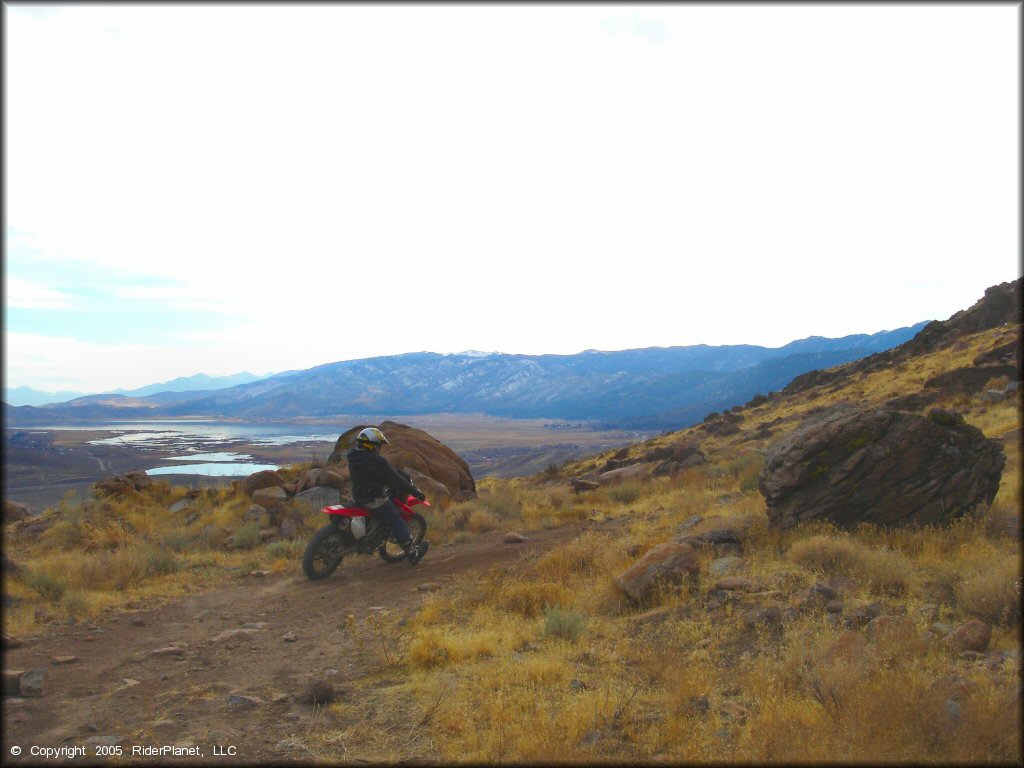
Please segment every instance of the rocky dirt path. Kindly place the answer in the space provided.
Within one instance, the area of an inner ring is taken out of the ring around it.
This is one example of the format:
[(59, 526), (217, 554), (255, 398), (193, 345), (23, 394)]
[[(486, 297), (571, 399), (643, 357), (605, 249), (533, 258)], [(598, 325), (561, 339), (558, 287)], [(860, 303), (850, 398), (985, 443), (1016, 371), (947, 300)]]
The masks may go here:
[[(467, 543), (433, 547), (419, 566), (386, 563), (376, 557), (349, 557), (329, 579), (312, 583), (303, 576), (233, 577), (230, 584), (202, 593), (190, 595), (151, 611), (122, 614), (29, 642), (5, 653), (4, 669), (47, 669), (46, 692), (41, 698), (5, 699), (2, 762), (13, 765), (44, 762), (30, 755), (30, 748), (85, 747), (85, 758), (74, 758), (73, 763), (108, 762), (93, 757), (98, 747), (121, 745), (123, 754), (131, 755), (131, 746), (196, 745), (204, 755), (200, 762), (280, 762), (295, 758), (280, 745), (309, 726), (319, 711), (299, 700), (309, 680), (325, 676), (338, 688), (361, 677), (360, 661), (344, 622), (350, 613), (360, 622), (383, 609), (390, 620), (413, 615), (426, 596), (416, 587), (433, 581), (442, 591), (498, 565), (524, 566), (529, 556), (571, 540), (587, 529), (612, 530), (625, 521), (615, 520), (525, 532), (525, 543), (505, 544), (501, 530), (484, 534)], [(223, 753), (233, 746), (235, 754), (213, 755), (215, 746)], [(12, 757), (12, 747), (21, 747), (21, 756)]]

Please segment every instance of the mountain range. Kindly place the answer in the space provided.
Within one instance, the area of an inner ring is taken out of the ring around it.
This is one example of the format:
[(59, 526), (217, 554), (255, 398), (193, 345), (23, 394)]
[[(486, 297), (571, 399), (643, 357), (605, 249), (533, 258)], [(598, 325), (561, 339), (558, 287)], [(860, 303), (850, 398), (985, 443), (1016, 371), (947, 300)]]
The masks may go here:
[[(273, 374), (256, 375), (249, 372), (242, 372), (237, 374), (222, 376), (211, 376), (201, 373), (185, 377), (179, 377), (166, 382), (147, 385), (133, 390), (116, 389), (107, 394), (116, 394), (131, 397), (144, 397), (164, 392), (178, 392), (220, 389), (263, 379)], [(84, 397), (91, 396), (86, 393), (66, 391), (50, 392), (37, 390), (24, 386), (4, 390), (4, 402), (14, 406), (31, 405), (29, 406), (53, 405)]]
[(4, 407), (9, 425), (116, 418), (228, 418), (260, 421), (381, 415), (394, 416), (434, 413), (482, 413), (501, 417), (588, 420), (612, 428), (674, 429), (698, 422), (709, 412), (743, 403), (754, 395), (780, 389), (799, 374), (844, 363), (896, 346), (914, 337), (926, 323), (905, 328), (833, 339), (813, 336), (774, 349), (751, 345), (657, 347), (619, 351), (589, 350), (573, 355), (534, 355), (470, 352), (451, 354), (420, 352), (330, 363), (303, 370), (286, 372), (229, 387), (179, 391), (91, 395), (44, 407)]

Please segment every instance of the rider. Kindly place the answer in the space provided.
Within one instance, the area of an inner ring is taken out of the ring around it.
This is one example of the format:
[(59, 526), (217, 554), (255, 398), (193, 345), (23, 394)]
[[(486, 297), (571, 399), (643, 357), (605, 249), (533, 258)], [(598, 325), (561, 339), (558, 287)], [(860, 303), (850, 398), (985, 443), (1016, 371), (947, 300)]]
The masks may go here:
[(413, 540), (397, 508), (385, 491), (386, 486), (394, 495), (412, 495), (422, 501), (425, 495), (405, 476), (396, 471), (380, 453), (382, 445), (390, 444), (381, 431), (374, 427), (367, 427), (360, 431), (356, 439), (356, 447), (348, 452), (347, 457), (354, 501), (358, 505), (371, 510), (372, 517), (388, 524), (395, 539), (405, 550), (409, 562), (414, 565), (425, 555), (430, 544), (423, 540), (418, 547)]

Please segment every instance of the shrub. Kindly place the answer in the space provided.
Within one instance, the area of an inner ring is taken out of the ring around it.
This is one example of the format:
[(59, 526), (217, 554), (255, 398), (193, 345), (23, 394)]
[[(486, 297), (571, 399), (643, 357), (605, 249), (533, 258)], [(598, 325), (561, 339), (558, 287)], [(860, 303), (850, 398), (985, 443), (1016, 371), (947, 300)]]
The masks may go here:
[(504, 527), (501, 520), (489, 511), (482, 509), (473, 509), (468, 518), (467, 529), (475, 533), (482, 533), (488, 531), (495, 530)]
[(259, 534), (260, 528), (258, 523), (254, 522), (241, 527), (234, 534), (234, 538), (235, 548), (242, 549), (251, 549), (260, 543), (260, 538)]
[(620, 504), (630, 504), (634, 502), (642, 496), (647, 487), (646, 484), (636, 480), (626, 481), (608, 487), (606, 493), (608, 498)]
[(569, 505), (571, 500), (569, 493), (569, 491), (563, 488), (559, 488), (551, 491), (548, 495), (548, 500), (550, 504), (554, 509), (559, 510)]
[(302, 556), (304, 549), (304, 542), (296, 541), (275, 541), (269, 544), (266, 549), (268, 557), (273, 558), (278, 558), (295, 559)]
[(569, 610), (555, 607), (544, 610), (544, 635), (570, 640), (576, 640), (581, 636), (586, 623), (586, 616), (574, 610)]
[(442, 525), (454, 530), (461, 531), (467, 528), (469, 519), (472, 513), (481, 509), (479, 505), (473, 502), (463, 502), (451, 506), (446, 510), (444, 515), (439, 517), (439, 521)]
[(836, 538), (825, 535), (816, 535), (805, 540), (796, 542), (790, 547), (789, 554), (790, 559), (812, 570), (826, 575), (837, 574), (853, 576), (868, 582), (873, 591), (892, 594), (904, 594), (913, 581), (913, 572), (909, 559), (901, 553), (884, 547), (871, 548), (849, 537)]
[(1021, 623), (1021, 582), (1019, 561), (1016, 557), (1008, 557), (965, 577), (963, 581), (956, 587), (956, 597), (965, 612), (990, 624), (1014, 627)]
[(483, 504), (489, 511), (503, 520), (517, 519), (522, 515), (523, 505), (519, 499), (507, 492), (504, 493), (492, 494), (483, 499)]
[(163, 538), (163, 543), (164, 547), (173, 552), (179, 552), (183, 550), (188, 543), (189, 539), (185, 534), (180, 531), (174, 530), (167, 533)]
[(66, 581), (45, 571), (36, 571), (28, 574), (25, 579), (25, 584), (38, 593), (46, 600), (50, 602), (57, 602), (63, 597), (68, 588)]
[(112, 551), (129, 545), (133, 539), (131, 530), (121, 523), (115, 521), (111, 521), (91, 528), (88, 533), (87, 549), (99, 549)]
[(180, 569), (180, 564), (172, 552), (166, 549), (150, 546), (143, 546), (136, 550), (135, 555), (140, 563), (140, 569), (143, 574), (148, 576), (155, 575), (162, 575), (176, 572)]
[(573, 574), (593, 572), (596, 558), (608, 544), (607, 539), (589, 534), (585, 534), (570, 542), (546, 553), (537, 562), (535, 568), (536, 573), (547, 578), (566, 582)]
[(83, 533), (80, 526), (68, 520), (61, 520), (43, 533), (40, 538), (44, 542), (49, 546), (57, 548), (70, 548), (75, 546), (81, 542), (83, 538)]
[(65, 592), (60, 602), (62, 606), (69, 616), (76, 618), (86, 613), (88, 606), (86, 599), (80, 592), (70, 590)]
[(528, 618), (533, 618), (541, 614), (544, 609), (561, 605), (566, 599), (565, 589), (559, 584), (547, 582), (534, 582), (520, 583), (510, 582), (500, 586), (492, 601), (499, 607), (505, 610), (517, 613)]

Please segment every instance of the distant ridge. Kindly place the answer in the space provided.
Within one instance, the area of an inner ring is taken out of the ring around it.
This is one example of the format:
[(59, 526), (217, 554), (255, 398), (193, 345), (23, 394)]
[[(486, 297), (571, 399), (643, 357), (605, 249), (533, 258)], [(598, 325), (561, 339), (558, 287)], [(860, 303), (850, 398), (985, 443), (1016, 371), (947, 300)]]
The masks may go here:
[(291, 371), (230, 387), (186, 392), (163, 391), (144, 396), (137, 391), (91, 396), (44, 408), (7, 410), (7, 417), (14, 423), (115, 418), (234, 418), (250, 420), (324, 419), (362, 415), (398, 416), (432, 413), (476, 413), (515, 418), (547, 418), (582, 420), (629, 428), (677, 428), (698, 421), (708, 412), (744, 402), (755, 394), (779, 389), (801, 373), (850, 361), (900, 344), (912, 338), (926, 323), (912, 327), (836, 339), (809, 337), (775, 349), (751, 345), (658, 347), (605, 352), (593, 350), (571, 355), (532, 355), (471, 352), (448, 354), (421, 352), (330, 363), (299, 371)]
[(109, 400), (112, 395), (128, 397), (142, 397), (168, 392), (190, 392), (216, 390), (263, 379), (274, 374), (258, 375), (246, 372), (224, 376), (211, 376), (201, 373), (186, 377), (180, 377), (167, 382), (147, 385), (133, 390), (116, 389), (109, 392), (91, 394), (70, 391), (46, 392), (23, 386), (5, 390), (4, 402), (12, 406), (41, 406), (50, 404), (54, 405), (84, 398), (93, 398), (99, 401)]

